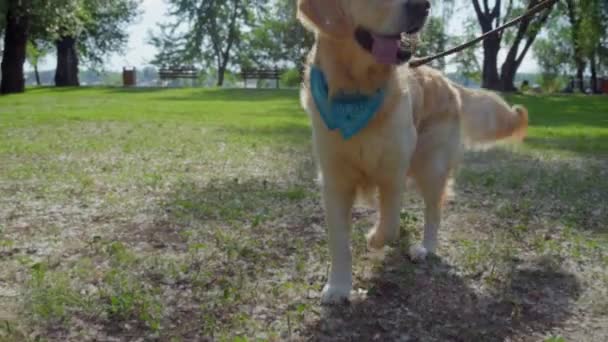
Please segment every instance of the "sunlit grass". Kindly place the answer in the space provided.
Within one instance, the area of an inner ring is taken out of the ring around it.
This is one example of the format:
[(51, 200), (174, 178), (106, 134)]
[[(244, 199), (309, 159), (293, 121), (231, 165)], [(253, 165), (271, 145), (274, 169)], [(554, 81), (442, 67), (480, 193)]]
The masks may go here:
[[(41, 87), (20, 95), (0, 97), (0, 340), (31, 340), (74, 341), (142, 338), (169, 341), (219, 340), (324, 340), (339, 335), (352, 340), (398, 340), (404, 330), (415, 340), (451, 340), (455, 335), (467, 340), (532, 339), (549, 331), (577, 340), (588, 340), (589, 334), (571, 335), (562, 326), (577, 309), (601, 317), (607, 310), (605, 269), (608, 265), (607, 223), (608, 203), (608, 101), (606, 97), (561, 96), (513, 96), (510, 101), (528, 106), (531, 119), (530, 136), (522, 146), (503, 146), (487, 151), (465, 153), (463, 167), (455, 174), (455, 200), (448, 200), (438, 257), (423, 265), (411, 263), (405, 255), (409, 242), (420, 239), (424, 214), (420, 197), (408, 191), (401, 219), (403, 239), (384, 262), (367, 258), (365, 234), (375, 219), (370, 210), (356, 209), (353, 231), (355, 286), (369, 290), (367, 301), (329, 313), (319, 306), (318, 294), (325, 280), (328, 260), (323, 215), (312, 156), (310, 126), (294, 90), (132, 89), (110, 88), (54, 89)], [(482, 310), (467, 298), (487, 304)]]

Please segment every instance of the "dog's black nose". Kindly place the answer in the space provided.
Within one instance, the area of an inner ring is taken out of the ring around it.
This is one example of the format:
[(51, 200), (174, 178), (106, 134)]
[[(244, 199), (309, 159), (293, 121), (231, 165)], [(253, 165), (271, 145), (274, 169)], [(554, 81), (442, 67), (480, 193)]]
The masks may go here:
[(424, 17), (428, 16), (430, 11), (431, 5), (429, 1), (427, 0), (409, 0), (405, 3), (406, 11), (407, 9), (409, 15), (416, 16), (424, 16)]
[(406, 33), (415, 33), (421, 30), (426, 20), (430, 13), (431, 3), (427, 0), (408, 0), (405, 4), (405, 12), (407, 23), (407, 29)]

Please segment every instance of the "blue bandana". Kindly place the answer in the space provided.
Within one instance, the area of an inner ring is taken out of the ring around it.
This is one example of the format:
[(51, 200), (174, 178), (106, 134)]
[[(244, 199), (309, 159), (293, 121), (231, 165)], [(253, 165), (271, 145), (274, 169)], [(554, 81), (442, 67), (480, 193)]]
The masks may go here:
[(329, 130), (334, 130), (339, 129), (344, 139), (348, 140), (365, 128), (382, 105), (384, 101), (385, 93), (384, 89), (380, 89), (374, 94), (370, 96), (359, 94), (345, 94), (336, 96), (330, 99), (329, 94), (327, 81), (322, 71), (317, 66), (312, 66), (310, 72), (310, 87), (313, 98), (319, 112), (322, 118)]

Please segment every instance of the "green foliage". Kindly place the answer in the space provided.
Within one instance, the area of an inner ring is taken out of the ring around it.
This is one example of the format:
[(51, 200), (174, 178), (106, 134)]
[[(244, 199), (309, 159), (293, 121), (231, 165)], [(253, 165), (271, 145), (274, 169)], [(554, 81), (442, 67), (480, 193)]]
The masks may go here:
[(569, 0), (564, 3), (559, 3), (547, 27), (547, 37), (539, 40), (534, 47), (535, 54), (542, 72), (549, 78), (570, 73), (578, 68), (585, 68), (586, 64), (593, 64), (598, 66), (604, 66), (604, 61), (608, 60), (608, 43), (607, 39), (608, 33), (608, 3), (597, 0)]
[[(421, 56), (429, 56), (437, 54), (446, 50), (448, 42), (452, 40), (446, 31), (445, 22), (441, 17), (431, 17), (427, 22), (421, 34), (421, 38), (422, 42), (417, 50), (417, 54)], [(446, 65), (445, 59), (439, 59), (431, 64), (432, 66), (440, 69), (444, 69)]]
[(84, 0), (83, 8), (87, 13), (86, 18), (80, 39), (79, 46), (82, 56), (91, 63), (98, 64), (102, 62), (104, 56), (111, 52), (120, 52), (125, 48), (128, 41), (129, 32), (128, 27), (139, 15), (138, 8), (141, 0), (107, 0), (103, 1), (89, 0)]
[[(456, 65), (458, 74), (466, 77), (469, 79), (479, 82), (481, 79), (481, 66), (476, 54), (478, 50), (477, 48), (469, 48), (455, 55), (450, 62)], [(476, 35), (476, 23), (469, 19), (465, 24), (465, 35), (462, 37), (458, 37), (453, 40), (457, 44), (461, 44), (467, 41), (474, 39)]]
[(139, 7), (141, 0), (108, 0), (104, 1), (88, 0), (59, 0), (51, 2), (44, 2), (37, 6), (32, 5), (32, 27), (31, 32), (32, 40), (41, 41), (48, 43), (53, 43), (62, 37), (73, 37), (77, 39), (77, 44), (81, 57), (92, 65), (103, 63), (103, 57), (109, 53), (122, 51), (128, 40), (128, 27), (139, 15)]
[(314, 38), (313, 34), (307, 31), (296, 19), (296, 1), (286, 0), (278, 0), (270, 10), (261, 14), (261, 17), (255, 25), (251, 32), (246, 35), (243, 43), (245, 47), (240, 57), (240, 65), (246, 67), (272, 67), (285, 65), (296, 68), (301, 65), (314, 42)]
[(150, 43), (158, 48), (159, 52), (155, 57), (152, 63), (156, 65), (199, 65), (206, 69), (215, 68), (218, 73), (218, 86), (223, 85), (224, 74), (228, 67), (232, 66), (233, 59), (241, 47), (245, 29), (250, 28), (264, 6), (265, 1), (259, 0), (236, 0), (220, 1), (198, 0), (168, 0), (169, 14), (173, 21), (160, 26), (160, 32), (152, 33)]
[(301, 82), (300, 71), (297, 69), (288, 69), (288, 70), (284, 72), (281, 76), (281, 84), (284, 86), (291, 87), (295, 87), (299, 86)]
[(538, 77), (537, 83), (540, 85), (544, 92), (551, 93), (556, 93), (562, 90), (566, 86), (567, 80), (563, 77), (553, 74), (544, 73)]
[(543, 74), (554, 76), (564, 74), (573, 68), (574, 61), (573, 58), (574, 53), (572, 44), (570, 40), (563, 38), (569, 36), (566, 27), (555, 27), (557, 24), (553, 24), (548, 27), (550, 27), (547, 38), (542, 38), (537, 41), (534, 47), (534, 52)]
[(26, 56), (27, 60), (31, 65), (35, 67), (51, 52), (53, 48), (48, 42), (40, 41), (36, 41), (30, 40), (27, 45)]

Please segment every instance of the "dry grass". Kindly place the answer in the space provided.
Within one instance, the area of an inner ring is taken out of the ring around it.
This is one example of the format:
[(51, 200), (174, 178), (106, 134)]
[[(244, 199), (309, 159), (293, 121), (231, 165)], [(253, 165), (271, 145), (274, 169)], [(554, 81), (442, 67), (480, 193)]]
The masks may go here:
[(354, 213), (355, 286), (363, 290), (349, 306), (330, 308), (319, 306), (319, 292), (326, 279), (328, 261), (323, 218), (310, 150), (309, 129), (294, 92), (170, 90), (125, 91), (110, 89), (56, 90), (44, 89), (0, 99), (0, 336), (0, 340), (38, 340), (60, 341), (157, 339), (164, 341), (216, 340), (221, 341), (269, 340), (536, 341), (605, 341), (608, 337), (608, 218), (607, 105), (603, 98), (516, 98), (531, 107), (531, 139), (523, 147), (502, 147), (482, 152), (469, 152), (455, 180), (455, 195), (447, 207), (438, 257), (424, 264), (412, 264), (405, 255), (409, 241), (419, 239), (423, 205), (417, 195), (408, 192), (402, 215), (403, 240), (380, 258), (367, 255), (364, 236), (376, 213), (361, 208)]

